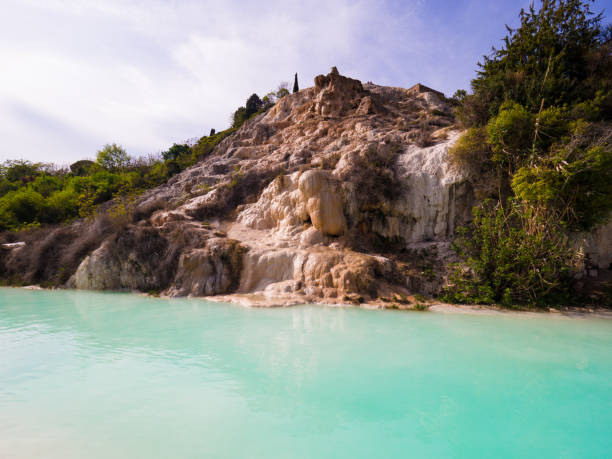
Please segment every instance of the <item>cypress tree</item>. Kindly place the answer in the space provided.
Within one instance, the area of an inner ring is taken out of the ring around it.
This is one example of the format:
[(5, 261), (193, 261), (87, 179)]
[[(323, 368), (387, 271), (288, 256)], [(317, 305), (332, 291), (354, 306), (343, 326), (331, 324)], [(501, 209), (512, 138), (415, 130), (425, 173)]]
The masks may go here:
[(297, 73), (295, 73), (294, 83), (293, 88), (293, 93), (295, 93), (299, 91), (298, 80)]

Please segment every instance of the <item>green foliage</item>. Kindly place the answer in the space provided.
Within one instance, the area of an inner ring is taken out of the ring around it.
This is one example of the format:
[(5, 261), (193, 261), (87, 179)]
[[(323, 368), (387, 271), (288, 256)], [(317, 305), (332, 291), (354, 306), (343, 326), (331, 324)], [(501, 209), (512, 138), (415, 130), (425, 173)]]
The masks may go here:
[(97, 154), (97, 162), (105, 169), (111, 171), (118, 171), (126, 168), (130, 162), (130, 158), (126, 151), (120, 146), (114, 143), (105, 145)]
[(211, 153), (215, 146), (219, 144), (225, 138), (235, 132), (236, 128), (232, 128), (213, 134), (207, 137), (203, 137), (199, 139), (197, 143), (192, 147), (192, 160), (195, 161), (203, 159)]
[(69, 220), (78, 217), (81, 206), (79, 199), (79, 195), (71, 189), (63, 189), (65, 190), (58, 191), (49, 196), (46, 203), (48, 215), (47, 220), (52, 223), (57, 223)]
[(232, 128), (236, 129), (240, 127), (248, 118), (245, 107), (241, 106), (233, 113), (232, 118)]
[(420, 312), (424, 311), (428, 311), (430, 307), (430, 305), (422, 303), (419, 303), (417, 302), (409, 309), (415, 311), (420, 311)]
[(455, 104), (460, 104), (464, 101), (468, 94), (466, 90), (462, 89), (458, 89), (453, 95), (450, 100)]
[(161, 153), (164, 160), (168, 161), (169, 160), (176, 160), (182, 157), (187, 157), (191, 154), (191, 150), (189, 146), (185, 144), (178, 144), (174, 143), (167, 151)]
[(488, 137), (485, 127), (473, 127), (464, 132), (461, 136), (449, 151), (449, 156), (452, 163), (457, 167), (475, 173), (479, 173), (485, 168), (490, 167), (492, 151), (487, 141)]
[(601, 22), (601, 15), (594, 15), (590, 9), (590, 2), (582, 0), (544, 0), (538, 12), (533, 5), (527, 10), (521, 10), (519, 16), (521, 24), (517, 29), (508, 29), (508, 35), (503, 39), (504, 45), (501, 49), (494, 49), (492, 54), (484, 59), (477, 77), (471, 84), (475, 93), (486, 94), (494, 112), (505, 100), (513, 100), (533, 112), (538, 111), (543, 98), (548, 104), (558, 106), (592, 98), (592, 89), (584, 85), (585, 80), (600, 72), (597, 60), (606, 60), (607, 56), (595, 56), (593, 52), (603, 46)]
[[(224, 131), (200, 138), (193, 147), (183, 144), (174, 144), (165, 152), (166, 160), (160, 160), (154, 157), (131, 160), (123, 150), (115, 145), (110, 145), (104, 148), (99, 156), (100, 164), (87, 160), (77, 161), (71, 165), (70, 171), (55, 169), (52, 165), (23, 161), (10, 161), (0, 164), (0, 231), (21, 229), (25, 227), (65, 222), (78, 217), (87, 217), (93, 214), (97, 206), (112, 199), (125, 200), (125, 196), (132, 196), (144, 190), (163, 183), (173, 176), (210, 154), (216, 145), (236, 130), (229, 129)], [(236, 174), (236, 180), (240, 180), (240, 174)]]
[(536, 124), (537, 132), (534, 136), (534, 142), (533, 147), (538, 155), (545, 154), (555, 142), (561, 142), (569, 133), (569, 127), (570, 125), (568, 116), (565, 110), (559, 107), (552, 106), (542, 110), (536, 119), (537, 125)]
[(505, 165), (509, 165), (513, 171), (519, 165), (523, 163), (529, 156), (534, 136), (534, 118), (525, 108), (516, 103), (508, 102), (501, 107), (498, 115), (491, 119), (487, 125), (488, 141), (494, 154), (492, 158), (495, 161)]
[(43, 173), (44, 170), (50, 166), (42, 163), (34, 163), (22, 160), (10, 160), (0, 165), (0, 177), (1, 177), (9, 182), (21, 182), (25, 183), (31, 181), (37, 176)]
[(237, 129), (250, 118), (265, 108), (269, 108), (274, 103), (268, 98), (265, 102), (260, 99), (258, 95), (254, 93), (247, 100), (245, 105), (238, 108), (232, 115), (232, 129)]
[(70, 165), (70, 170), (74, 175), (78, 176), (82, 176), (89, 175), (96, 167), (100, 167), (98, 164), (90, 160), (80, 160)]
[(39, 193), (29, 188), (24, 188), (8, 193), (0, 201), (0, 213), (6, 214), (5, 221), (9, 222), (10, 228), (21, 222), (27, 224), (35, 222), (37, 217), (44, 208), (44, 197)]
[(247, 99), (245, 107), (245, 115), (247, 119), (251, 116), (256, 113), (260, 110), (262, 106), (262, 102), (258, 95), (254, 93)]
[(481, 304), (500, 303), (506, 306), (517, 304), (543, 304), (564, 298), (570, 286), (570, 275), (579, 255), (569, 246), (567, 238), (558, 223), (558, 215), (545, 207), (531, 206), (516, 200), (509, 200), (506, 207), (488, 200), (474, 209), (474, 219), (470, 232), (465, 228), (461, 229), (460, 236), (455, 242), (455, 250), (465, 261), (456, 265), (450, 277), (450, 284), (445, 291), (444, 300), (452, 302)]
[(286, 96), (290, 94), (289, 90), (288, 89), (288, 84), (287, 82), (283, 82), (281, 83), (280, 83), (275, 93), (276, 102), (277, 101)]
[[(610, 218), (612, 204), (612, 27), (601, 28), (601, 16), (590, 12), (590, 2), (581, 0), (544, 0), (538, 12), (533, 6), (520, 12), (521, 26), (516, 29), (509, 29), (502, 48), (494, 50), (482, 63), (477, 78), (472, 81), (473, 94), (458, 98), (457, 114), (464, 126), (471, 127), (450, 152), (454, 162), (468, 169), (475, 164), (483, 164), (491, 172), (497, 164), (501, 183), (510, 183), (514, 196), (509, 205), (488, 203), (477, 209), (472, 230), (463, 232), (457, 241), (457, 249), (464, 261), (455, 269), (447, 296), (448, 301), (471, 302), (533, 303), (550, 300), (566, 292), (575, 256), (564, 241), (569, 231), (588, 230)], [(480, 163), (486, 145), (492, 150), (491, 163)], [(482, 132), (486, 125), (486, 140)]]
[(550, 157), (541, 159), (536, 167), (524, 167), (518, 170), (512, 180), (512, 188), (516, 196), (524, 201), (534, 205), (544, 205), (556, 209), (565, 224), (572, 230), (588, 230), (597, 224), (607, 221), (612, 210), (612, 133), (606, 125), (602, 126), (579, 123), (575, 128), (572, 139)]

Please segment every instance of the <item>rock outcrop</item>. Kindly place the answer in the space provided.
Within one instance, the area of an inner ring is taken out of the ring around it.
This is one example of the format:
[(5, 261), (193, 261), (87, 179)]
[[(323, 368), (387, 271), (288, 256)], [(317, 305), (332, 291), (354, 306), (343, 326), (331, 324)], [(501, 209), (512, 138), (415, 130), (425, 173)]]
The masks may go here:
[[(163, 200), (165, 207), (137, 225), (152, 230), (160, 239), (159, 256), (153, 259), (126, 246), (121, 250), (109, 240), (83, 260), (71, 282), (78, 288), (151, 290), (162, 288), (167, 295), (256, 294), (273, 302), (287, 298), (334, 302), (374, 299), (382, 295), (406, 294), (413, 290), (433, 292), (441, 285), (442, 271), (433, 269), (452, 255), (450, 245), (456, 226), (467, 221), (473, 201), (471, 185), (463, 175), (450, 169), (447, 159), (448, 149), (459, 135), (442, 94), (421, 86), (418, 91), (369, 85), (343, 76), (334, 68), (329, 74), (316, 77), (314, 86), (282, 98), (271, 109), (249, 121), (236, 133), (222, 142), (204, 161), (173, 178), (168, 184), (144, 194), (140, 206)], [(185, 243), (180, 227), (198, 236)], [(155, 263), (161, 259), (167, 260), (163, 273)]]
[[(468, 223), (475, 200), (472, 179), (449, 166), (448, 151), (460, 134), (443, 94), (421, 85), (408, 89), (379, 86), (344, 77), (335, 68), (327, 75), (316, 76), (314, 86), (281, 98), (271, 109), (247, 121), (238, 131), (224, 140), (203, 161), (172, 178), (168, 183), (145, 193), (137, 204), (141, 218), (105, 237), (82, 262), (68, 283), (76, 288), (154, 290), (173, 296), (205, 296), (233, 294), (254, 298), (261, 304), (364, 301), (396, 295), (438, 292), (444, 280), (445, 266), (456, 257), (450, 246), (458, 226)], [(610, 262), (609, 252), (594, 255), (599, 266)], [(602, 248), (597, 232), (585, 244)]]

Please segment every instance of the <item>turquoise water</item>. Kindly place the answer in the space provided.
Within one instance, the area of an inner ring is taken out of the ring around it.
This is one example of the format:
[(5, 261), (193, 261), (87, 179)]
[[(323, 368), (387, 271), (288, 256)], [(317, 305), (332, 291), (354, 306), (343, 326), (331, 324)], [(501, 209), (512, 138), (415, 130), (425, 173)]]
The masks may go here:
[(612, 320), (423, 313), (306, 306), (283, 309), (251, 309), (196, 300), (151, 299), (135, 295), (0, 289), (0, 458), (177, 458), (184, 457), (229, 458), (368, 458), (429, 457), (610, 457), (612, 453)]

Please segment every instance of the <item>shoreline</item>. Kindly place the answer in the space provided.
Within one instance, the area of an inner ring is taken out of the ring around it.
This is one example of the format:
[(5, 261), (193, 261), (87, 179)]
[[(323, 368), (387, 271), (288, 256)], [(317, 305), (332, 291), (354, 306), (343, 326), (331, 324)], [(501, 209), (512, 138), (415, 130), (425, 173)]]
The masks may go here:
[[(317, 305), (331, 307), (356, 307), (371, 310), (392, 310), (418, 312), (428, 312), (458, 314), (528, 316), (536, 317), (595, 318), (612, 320), (612, 309), (600, 307), (575, 307), (540, 309), (509, 309), (494, 305), (478, 305), (450, 304), (437, 301), (423, 301), (424, 309), (415, 309), (413, 304), (392, 304), (380, 301), (358, 303), (340, 302), (334, 303), (318, 301), (299, 295), (292, 295), (269, 297), (261, 293), (251, 293), (243, 294), (234, 294), (198, 297), (190, 296), (182, 298), (234, 304), (249, 308), (278, 308), (297, 307), (305, 305)], [(89, 291), (76, 289), (46, 288), (37, 285), (27, 286), (4, 286), (0, 288), (14, 288), (28, 290), (51, 290)], [(138, 291), (124, 291), (123, 293), (130, 293), (153, 298), (174, 299), (178, 297), (160, 296)], [(90, 291), (99, 293), (105, 291)]]
[(301, 298), (293, 296), (288, 297), (268, 298), (261, 294), (237, 294), (202, 297), (191, 297), (204, 299), (208, 301), (230, 303), (252, 308), (266, 308), (293, 307), (310, 304), (332, 307), (355, 307), (372, 310), (392, 310), (412, 312), (426, 312), (481, 315), (513, 315), (538, 317), (547, 316), (552, 317), (612, 319), (612, 309), (600, 307), (575, 307), (540, 309), (509, 309), (494, 305), (476, 305), (452, 304), (435, 301), (425, 301), (420, 303), (427, 307), (423, 309), (415, 309), (414, 304), (403, 304), (392, 306), (382, 301), (366, 302), (359, 304), (343, 302), (333, 303), (318, 301), (313, 301), (303, 297)]

